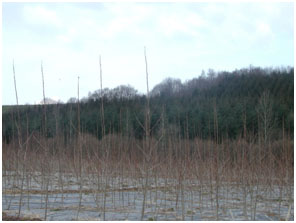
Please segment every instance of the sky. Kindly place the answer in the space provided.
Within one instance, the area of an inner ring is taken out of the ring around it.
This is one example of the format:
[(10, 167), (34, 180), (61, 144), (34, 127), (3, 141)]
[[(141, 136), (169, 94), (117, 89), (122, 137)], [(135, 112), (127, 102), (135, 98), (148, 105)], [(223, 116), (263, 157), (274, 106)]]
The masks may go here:
[(203, 70), (228, 71), (252, 66), (269, 67), (294, 66), (294, 6), (292, 2), (265, 2), (257, 3), (253, 2), (207, 3), (198, 2), (184, 3), (180, 2), (172, 3), (135, 3), (131, 2), (111, 3), (104, 2), (82, 3), (7, 3), (2, 3), (2, 105), (16, 104), (12, 65), (14, 60), (19, 104), (33, 104), (43, 99), (41, 68), (41, 60), (43, 65), (46, 97), (67, 102), (70, 97), (77, 97), (77, 77), (80, 76), (80, 98), (85, 97), (90, 93), (100, 88), (100, 74), (99, 57), (101, 57), (103, 80), (103, 88), (114, 88), (120, 85), (131, 85), (141, 93), (146, 93), (146, 73), (144, 53), (144, 45), (146, 49), (150, 90), (167, 77), (178, 78), (183, 82), (199, 76)]

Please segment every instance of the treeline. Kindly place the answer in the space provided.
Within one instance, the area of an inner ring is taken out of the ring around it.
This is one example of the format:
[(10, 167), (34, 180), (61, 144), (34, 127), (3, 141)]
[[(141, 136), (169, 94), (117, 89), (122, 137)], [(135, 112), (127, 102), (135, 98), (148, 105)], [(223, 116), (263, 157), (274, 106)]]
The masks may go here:
[[(241, 137), (258, 138), (258, 133), (265, 140), (281, 138), (283, 131), (292, 136), (294, 131), (294, 68), (289, 67), (281, 68), (268, 68), (250, 67), (230, 72), (216, 72), (212, 70), (203, 73), (198, 77), (183, 83), (178, 79), (168, 78), (153, 88), (150, 92), (151, 136), (156, 137), (174, 135), (179, 137), (191, 139), (197, 137), (203, 139), (213, 139), (219, 142), (225, 138), (234, 139)], [(80, 99), (80, 114), (81, 132), (93, 135), (100, 139), (103, 133), (100, 109), (102, 98), (104, 105), (104, 112), (105, 134), (113, 133), (140, 139), (145, 135), (144, 127), (145, 117), (146, 95), (139, 94), (132, 86), (120, 86), (113, 89), (104, 89), (89, 93), (88, 97)], [(23, 105), (18, 107), (14, 106), (3, 106), (2, 123), (2, 141), (8, 143), (17, 138), (17, 119), (21, 119), (20, 130), (24, 138), (29, 134), (43, 134), (44, 130), (43, 109), (42, 105)], [(77, 125), (77, 98), (72, 98), (65, 104), (46, 105), (46, 129), (47, 137), (61, 136), (65, 144), (76, 137), (78, 132)], [(19, 109), (20, 116), (18, 116), (17, 109)]]

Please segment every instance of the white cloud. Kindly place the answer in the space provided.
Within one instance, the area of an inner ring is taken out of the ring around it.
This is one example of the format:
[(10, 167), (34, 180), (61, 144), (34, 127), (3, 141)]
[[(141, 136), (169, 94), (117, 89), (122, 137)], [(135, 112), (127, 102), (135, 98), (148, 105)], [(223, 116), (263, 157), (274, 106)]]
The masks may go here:
[(65, 44), (70, 43), (76, 38), (78, 34), (78, 30), (75, 28), (69, 28), (64, 32), (62, 33), (64, 34), (59, 34), (56, 36), (56, 40), (60, 42), (65, 43)]
[(28, 23), (42, 25), (52, 25), (57, 27), (61, 27), (62, 26), (62, 22), (55, 11), (51, 10), (40, 5), (31, 5), (27, 6), (24, 6), (23, 14), (25, 19)]
[(106, 11), (105, 16), (106, 20), (101, 24), (102, 28), (99, 29), (102, 36), (106, 38), (115, 38), (122, 33), (128, 33), (132, 35), (146, 35), (146, 29), (143, 24), (145, 21), (153, 19), (152, 14), (155, 13), (151, 7), (146, 7), (143, 5), (128, 3), (123, 4), (121, 3), (112, 3), (110, 4), (105, 4)]
[(266, 36), (273, 34), (272, 33), (269, 25), (266, 23), (262, 21), (258, 21), (256, 25), (257, 31), (259, 34), (259, 35)]
[(72, 38), (68, 35), (59, 35), (55, 38), (60, 42), (66, 43), (70, 43), (72, 40)]
[(129, 26), (133, 24), (133, 20), (131, 18), (127, 18), (123, 17), (124, 18), (116, 18), (111, 21), (105, 28), (103, 32), (102, 31), (103, 36), (108, 38), (116, 36), (118, 33), (122, 32), (128, 28)]
[(195, 27), (201, 27), (206, 25), (206, 21), (200, 16), (197, 14), (191, 13), (187, 16), (186, 21), (189, 25), (190, 24)]
[(185, 31), (186, 28), (183, 25), (175, 15), (169, 15), (171, 16), (164, 15), (159, 18), (160, 30), (162, 30), (163, 31), (165, 35), (171, 35), (176, 33), (179, 32)]
[(194, 37), (198, 36), (201, 32), (200, 33), (199, 29), (205, 27), (207, 23), (202, 17), (196, 14), (192, 13), (177, 14), (173, 13), (165, 13), (163, 14), (157, 18), (159, 26), (158, 31), (163, 34), (169, 37), (174, 35), (177, 34), (184, 34), (189, 36)]

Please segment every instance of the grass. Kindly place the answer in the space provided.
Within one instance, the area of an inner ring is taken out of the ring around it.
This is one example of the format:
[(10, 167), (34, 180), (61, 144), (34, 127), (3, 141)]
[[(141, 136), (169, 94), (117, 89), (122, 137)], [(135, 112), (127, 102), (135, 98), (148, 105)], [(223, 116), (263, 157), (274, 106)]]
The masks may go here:
[(5, 212), (2, 212), (2, 221), (41, 221), (43, 220), (39, 218), (29, 217), (20, 217), (7, 215)]
[(58, 208), (53, 208), (55, 209), (51, 209), (51, 211), (62, 211), (64, 209)]

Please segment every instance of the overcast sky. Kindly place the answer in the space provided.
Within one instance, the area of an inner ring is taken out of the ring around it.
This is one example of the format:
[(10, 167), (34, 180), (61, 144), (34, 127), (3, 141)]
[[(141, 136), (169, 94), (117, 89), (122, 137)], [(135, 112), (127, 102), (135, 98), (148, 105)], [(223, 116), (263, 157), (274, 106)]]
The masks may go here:
[(14, 58), (19, 100), (19, 104), (32, 103), (42, 100), (42, 82), (40, 64), (42, 59), (45, 79), (45, 96), (55, 99), (60, 99), (65, 102), (71, 97), (77, 97), (77, 76), (80, 76), (80, 97), (88, 96), (88, 92), (99, 89), (100, 84), (99, 71), (99, 54), (102, 58), (103, 87), (113, 88), (117, 86), (130, 84), (140, 92), (145, 92), (145, 74), (144, 45), (147, 49), (148, 69), (151, 89), (167, 77), (179, 78), (183, 81), (198, 77), (203, 69), (206, 71), (211, 68), (217, 71), (239, 69), (251, 65), (265, 67), (294, 66), (294, 22), (293, 3), (177, 3), (2, 3), (2, 104), (16, 104), (13, 81), (12, 62)]

